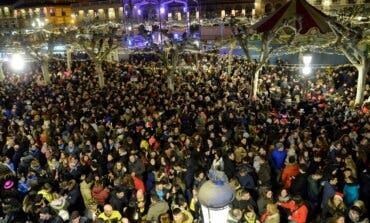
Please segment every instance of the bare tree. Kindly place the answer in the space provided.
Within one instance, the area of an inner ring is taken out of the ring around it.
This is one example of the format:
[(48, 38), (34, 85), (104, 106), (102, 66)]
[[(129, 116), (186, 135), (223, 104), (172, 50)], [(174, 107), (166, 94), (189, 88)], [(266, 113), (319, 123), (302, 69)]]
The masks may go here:
[(72, 41), (85, 51), (93, 62), (95, 70), (98, 76), (99, 87), (102, 88), (105, 86), (105, 82), (104, 73), (102, 67), (103, 62), (105, 61), (110, 53), (120, 46), (121, 36), (117, 34), (119, 24), (106, 23), (108, 24), (96, 25), (86, 25), (81, 29), (75, 30), (71, 33), (75, 33), (75, 38), (77, 38), (77, 41), (73, 40)]
[(362, 104), (364, 100), (364, 95), (366, 80), (367, 79), (370, 67), (370, 59), (369, 55), (370, 51), (370, 29), (363, 24), (359, 23), (357, 18), (361, 18), (364, 12), (363, 11), (364, 7), (358, 6), (355, 7), (347, 8), (340, 12), (337, 17), (331, 19), (327, 21), (331, 29), (336, 36), (336, 45), (340, 50), (357, 70), (358, 72), (357, 88), (356, 93), (355, 104)]
[(231, 18), (230, 22), (232, 27), (233, 34), (244, 53), (249, 60), (251, 59), (251, 55), (250, 51), (256, 48), (250, 47), (250, 39), (252, 35), (258, 35), (260, 40), (259, 49), (259, 56), (256, 61), (257, 63), (254, 71), (253, 82), (253, 96), (256, 97), (258, 93), (259, 74), (268, 61), (271, 56), (275, 51), (279, 51), (279, 47), (273, 47), (270, 45), (274, 42), (279, 43), (282, 47), (291, 46), (295, 38), (299, 33), (302, 26), (300, 24), (298, 30), (295, 25), (296, 21), (301, 24), (300, 18), (292, 18), (285, 21), (281, 26), (274, 30), (266, 31), (268, 32), (257, 33), (250, 27), (244, 24), (241, 24), (236, 18)]
[[(187, 34), (189, 33), (184, 32), (181, 39), (175, 39), (173, 33), (168, 32), (168, 30), (164, 30), (157, 27), (151, 31), (146, 30), (144, 26), (139, 26), (139, 34), (143, 36), (147, 41), (149, 46), (154, 52), (158, 57), (162, 63), (164, 68), (166, 69), (165, 72), (167, 76), (167, 82), (168, 88), (172, 91), (174, 91), (174, 79), (176, 71), (180, 63), (181, 59), (181, 55), (188, 51), (196, 51), (198, 47), (194, 44), (194, 40), (192, 37), (193, 33)], [(152, 39), (152, 35), (157, 32), (162, 36), (160, 43), (154, 43)]]
[(13, 41), (13, 47), (22, 48), (27, 55), (35, 60), (40, 63), (44, 81), (48, 84), (50, 83), (50, 79), (49, 64), (50, 61), (53, 57), (53, 50), (56, 45), (65, 44), (64, 34), (65, 36), (65, 29), (61, 28), (50, 31), (46, 29), (42, 28), (38, 28), (33, 31), (29, 32), (19, 31), (14, 35), (12, 37), (11, 41)]

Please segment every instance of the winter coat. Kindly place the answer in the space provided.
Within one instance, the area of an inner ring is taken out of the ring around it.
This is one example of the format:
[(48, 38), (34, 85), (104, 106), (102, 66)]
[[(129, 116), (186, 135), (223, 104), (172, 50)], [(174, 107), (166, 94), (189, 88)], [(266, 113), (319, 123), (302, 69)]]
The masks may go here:
[(113, 192), (113, 194), (112, 192), (109, 200), (109, 204), (111, 204), (113, 208), (113, 210), (117, 210), (122, 213), (123, 211), (123, 209), (128, 202), (127, 201), (124, 196), (121, 200), (119, 197), (118, 198), (115, 192)]
[(272, 163), (274, 168), (277, 169), (282, 169), (284, 167), (284, 163), (287, 156), (287, 151), (285, 149), (282, 151), (280, 151), (276, 148), (275, 148), (272, 153), (272, 158), (273, 162)]
[(292, 201), (285, 203), (281, 203), (280, 206), (289, 210), (290, 212), (290, 221), (292, 221), (296, 223), (306, 223), (306, 221), (308, 213), (308, 209), (306, 206), (306, 205), (297, 206), (294, 201)]
[(355, 203), (353, 202), (359, 199), (359, 191), (360, 187), (358, 184), (354, 183), (350, 184), (346, 183), (344, 186), (343, 190), (344, 198), (344, 202), (348, 208), (349, 207), (353, 205), (351, 204)]
[(92, 189), (92, 196), (100, 205), (104, 205), (105, 203), (105, 202), (109, 196), (109, 190), (105, 188), (101, 185), (97, 186), (94, 186)]
[(136, 176), (132, 176), (132, 177), (135, 187), (136, 190), (143, 190), (141, 191), (145, 192), (145, 187), (144, 182), (137, 177)]
[(80, 189), (81, 195), (83, 199), (85, 206), (86, 208), (91, 203), (92, 199), (92, 192), (91, 190), (92, 182), (88, 183), (85, 182), (87, 181), (82, 181), (80, 184)]
[(313, 176), (309, 176), (307, 180), (308, 183), (307, 187), (308, 201), (310, 201), (312, 205), (313, 204), (318, 205), (319, 201), (319, 196), (321, 188), (320, 184), (318, 180), (315, 180), (311, 177)]
[(268, 162), (266, 162), (261, 165), (259, 171), (257, 173), (258, 180), (260, 181), (260, 186), (267, 186), (265, 187), (271, 186), (271, 170), (270, 166)]
[(278, 213), (276, 213), (272, 215), (270, 213), (266, 212), (265, 214), (261, 216), (261, 222), (264, 223), (280, 223), (280, 214)]
[(322, 197), (321, 208), (325, 208), (327, 205), (329, 199), (334, 196), (336, 192), (336, 188), (328, 182), (326, 181), (325, 180), (324, 185)]
[(294, 195), (299, 195), (305, 200), (307, 199), (308, 193), (307, 194), (308, 186), (308, 174), (304, 173), (305, 174), (298, 174), (291, 182), (291, 194)]
[(64, 222), (62, 218), (60, 216), (56, 215), (57, 216), (53, 216), (48, 220), (40, 220), (37, 222), (42, 223), (62, 223)]
[(81, 213), (83, 213), (85, 209), (85, 207), (81, 194), (78, 184), (75, 184), (72, 189), (68, 192), (67, 196), (67, 200), (69, 204), (68, 209), (69, 212), (76, 211), (76, 210), (80, 212)]
[(288, 165), (283, 169), (282, 174), (282, 180), (286, 189), (289, 189), (291, 185), (291, 179), (299, 174), (299, 166), (296, 164), (292, 164), (294, 165)]
[(193, 218), (192, 214), (188, 211), (187, 210), (183, 210), (182, 213), (183, 214), (183, 218), (181, 222), (179, 220), (178, 222), (174, 221), (174, 223), (191, 223), (193, 222)]
[(167, 202), (163, 201), (159, 201), (153, 204), (152, 204), (148, 211), (147, 216), (147, 221), (157, 221), (159, 216), (164, 213), (167, 213), (169, 209)]
[(131, 162), (129, 162), (128, 169), (130, 173), (135, 172), (136, 176), (140, 178), (142, 177), (142, 173), (143, 174), (145, 170), (145, 166), (144, 165), (140, 159), (136, 159), (133, 163)]
[(229, 179), (230, 179), (235, 175), (235, 171), (236, 167), (235, 162), (227, 157), (225, 157), (224, 160), (224, 171), (228, 178)]

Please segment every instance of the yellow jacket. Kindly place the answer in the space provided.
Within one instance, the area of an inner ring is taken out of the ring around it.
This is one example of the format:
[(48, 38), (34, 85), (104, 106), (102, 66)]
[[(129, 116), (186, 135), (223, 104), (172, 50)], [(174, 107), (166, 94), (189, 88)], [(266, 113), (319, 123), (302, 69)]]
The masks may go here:
[(99, 219), (101, 219), (105, 221), (110, 220), (115, 220), (120, 221), (122, 217), (119, 211), (113, 210), (111, 215), (109, 217), (105, 215), (105, 213), (104, 212), (99, 215), (98, 218)]
[(53, 199), (52, 193), (46, 191), (46, 190), (43, 189), (39, 191), (38, 190), (37, 194), (40, 194), (50, 203)]

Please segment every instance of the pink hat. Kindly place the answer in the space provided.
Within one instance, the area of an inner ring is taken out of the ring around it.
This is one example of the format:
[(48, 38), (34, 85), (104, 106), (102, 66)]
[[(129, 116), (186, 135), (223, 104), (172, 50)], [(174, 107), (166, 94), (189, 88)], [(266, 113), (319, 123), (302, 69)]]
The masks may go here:
[(4, 189), (10, 189), (14, 186), (14, 182), (11, 180), (9, 180), (5, 182), (4, 185)]

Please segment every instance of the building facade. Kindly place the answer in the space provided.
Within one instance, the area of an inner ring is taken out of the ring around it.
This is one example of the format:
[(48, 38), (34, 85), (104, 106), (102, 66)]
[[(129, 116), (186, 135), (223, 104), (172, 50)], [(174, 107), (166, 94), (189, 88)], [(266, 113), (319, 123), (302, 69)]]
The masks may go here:
[[(276, 10), (289, 0), (105, 0), (101, 1), (95, 0), (19, 0), (15, 1), (7, 0), (0, 0), (0, 27), (2, 31), (31, 27), (36, 23), (54, 25), (77, 25), (83, 21), (99, 21), (103, 22), (110, 21), (124, 22), (126, 27), (132, 28), (132, 24), (150, 23), (160, 23), (165, 25), (178, 26), (189, 26), (189, 23), (198, 22), (203, 25), (207, 25), (207, 21), (216, 20), (216, 23), (226, 17), (233, 16), (257, 19)], [(312, 4), (327, 13), (335, 13), (335, 11), (355, 4), (364, 4), (365, 7), (370, 8), (370, 0), (307, 0)]]

